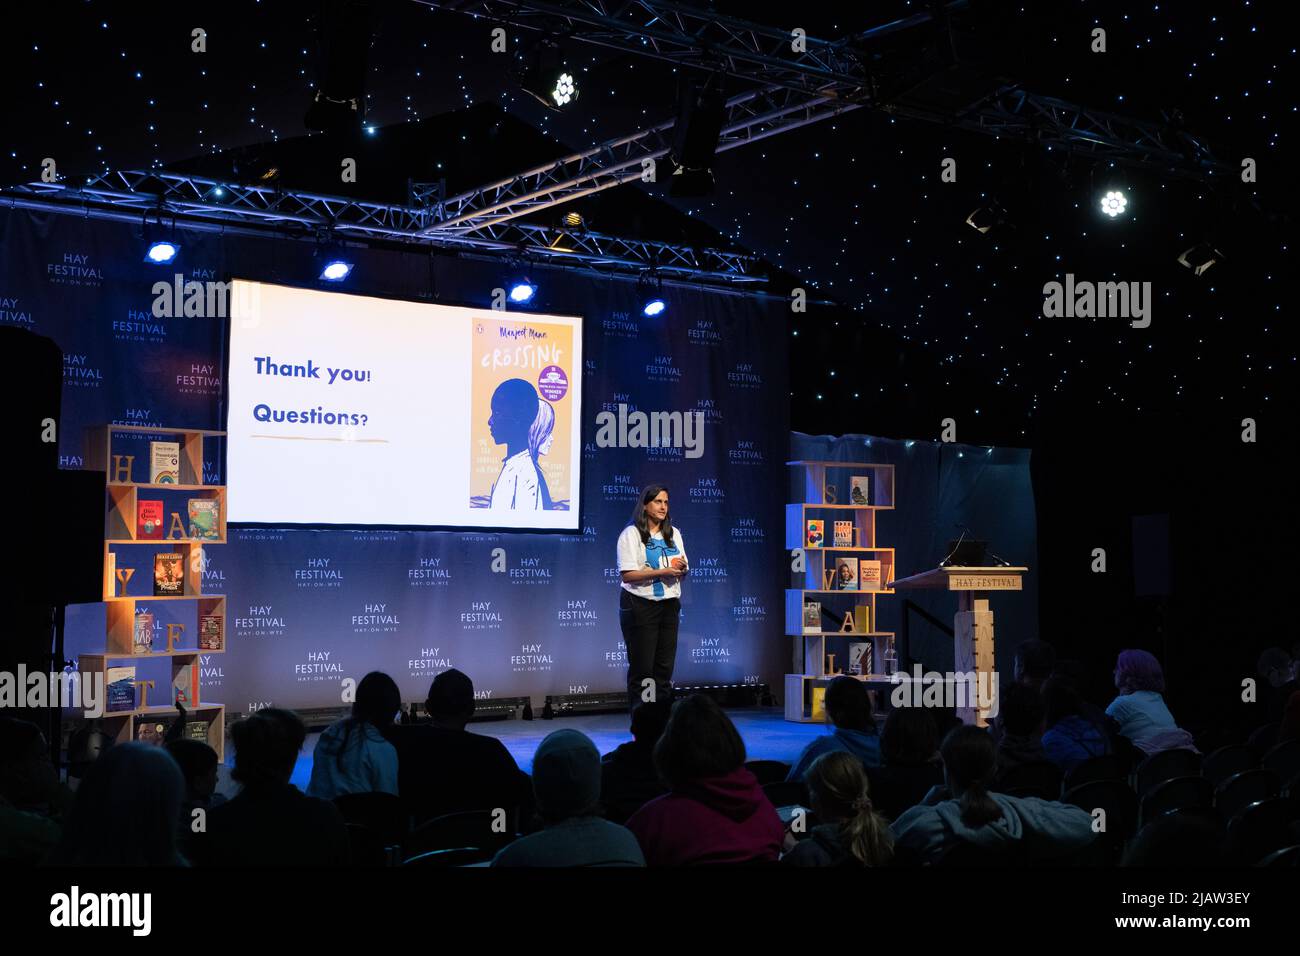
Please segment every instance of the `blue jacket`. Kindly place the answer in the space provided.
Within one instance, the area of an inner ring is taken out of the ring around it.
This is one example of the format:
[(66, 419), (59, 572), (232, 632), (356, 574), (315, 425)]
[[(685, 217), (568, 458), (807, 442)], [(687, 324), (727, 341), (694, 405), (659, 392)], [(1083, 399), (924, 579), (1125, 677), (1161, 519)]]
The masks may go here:
[(846, 751), (858, 757), (866, 767), (877, 767), (881, 764), (879, 736), (875, 733), (858, 731), (837, 727), (833, 732), (817, 737), (806, 746), (787, 777), (788, 781), (802, 781), (811, 765), (822, 754), (840, 751)]
[(1042, 745), (1048, 759), (1066, 773), (1087, 759), (1110, 752), (1109, 741), (1104, 731), (1093, 722), (1079, 715), (1070, 715), (1060, 720), (1042, 735)]

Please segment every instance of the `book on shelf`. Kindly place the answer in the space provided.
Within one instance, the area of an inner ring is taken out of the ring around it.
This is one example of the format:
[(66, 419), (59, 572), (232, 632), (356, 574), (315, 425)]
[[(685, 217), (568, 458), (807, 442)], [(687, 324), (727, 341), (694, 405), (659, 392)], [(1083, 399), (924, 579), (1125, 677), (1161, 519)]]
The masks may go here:
[(189, 739), (197, 740), (207, 743), (209, 739), (209, 722), (202, 720), (190, 720), (185, 724), (184, 731), (184, 736)]
[(199, 704), (199, 669), (197, 661), (189, 660), (176, 667), (172, 681), (172, 688), (173, 702), (191, 709)]
[(854, 505), (867, 505), (870, 503), (869, 496), (869, 476), (851, 476), (850, 481), (850, 502)]
[(833, 524), (833, 541), (835, 547), (853, 547), (853, 522), (848, 520), (836, 520)]
[(871, 628), (870, 623), (871, 609), (868, 605), (858, 605), (853, 608), (854, 631), (858, 633), (871, 633)]
[(223, 622), (222, 615), (214, 613), (200, 614), (199, 621), (199, 650), (223, 650)]
[(848, 668), (847, 672), (851, 675), (868, 675), (872, 673), (872, 641), (854, 641), (848, 643)]
[(168, 722), (155, 719), (141, 719), (136, 726), (136, 740), (158, 746), (163, 745), (169, 726)]
[(104, 571), (103, 594), (106, 597), (116, 596), (116, 555), (113, 551), (106, 549), (104, 561)]
[(115, 712), (135, 710), (135, 690), (136, 668), (132, 666), (119, 666), (106, 668), (107, 707), (106, 712)]
[(824, 529), (825, 523), (823, 519), (808, 519), (806, 523), (806, 535), (805, 546), (811, 548), (818, 548), (823, 546), (824, 542)]
[(212, 498), (192, 498), (188, 500), (189, 536), (194, 539), (207, 540), (217, 540), (220, 536), (220, 503), (218, 499)]
[(166, 552), (155, 555), (154, 570), (154, 596), (184, 595), (184, 580), (182, 567), (183, 555), (177, 552)]
[(155, 627), (155, 615), (150, 612), (141, 612), (135, 615), (133, 622), (133, 636), (132, 653), (137, 654), (148, 654), (152, 652)]
[(161, 540), (164, 536), (164, 502), (160, 500), (143, 500), (137, 500), (136, 531), (136, 537), (140, 540)]
[(836, 590), (857, 590), (859, 586), (859, 562), (857, 558), (845, 557), (838, 557), (835, 564), (836, 584)]
[(805, 602), (803, 614), (803, 629), (804, 633), (818, 633), (821, 629), (821, 606), (820, 602)]
[(824, 721), (826, 717), (825, 704), (826, 686), (814, 685), (811, 689), (811, 707), (810, 718), (814, 721)]
[(868, 560), (864, 559), (859, 562), (859, 585), (861, 589), (874, 591), (883, 589), (882, 578), (882, 562), (878, 560)]
[(179, 468), (180, 446), (179, 442), (150, 441), (150, 484), (179, 484)]

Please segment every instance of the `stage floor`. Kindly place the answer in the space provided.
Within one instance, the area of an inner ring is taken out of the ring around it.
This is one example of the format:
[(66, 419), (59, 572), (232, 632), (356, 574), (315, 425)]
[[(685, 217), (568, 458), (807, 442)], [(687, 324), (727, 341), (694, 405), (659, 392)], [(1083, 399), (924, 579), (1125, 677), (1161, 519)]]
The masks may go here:
[[(574, 716), (552, 719), (473, 722), (468, 728), (471, 732), (496, 737), (504, 743), (522, 770), (531, 773), (533, 754), (543, 738), (555, 730), (567, 728), (578, 730), (591, 738), (602, 756), (630, 738), (628, 715), (621, 713)], [(824, 725), (786, 722), (780, 708), (750, 708), (727, 710), (745, 742), (748, 759), (772, 759), (792, 763), (811, 739), (828, 731)], [(319, 733), (311, 733), (308, 737), (290, 780), (304, 791), (310, 779), (313, 752)], [(233, 750), (227, 748), (227, 763), (233, 763)], [(222, 784), (228, 783), (224, 771)], [(217, 789), (226, 792), (224, 784)]]

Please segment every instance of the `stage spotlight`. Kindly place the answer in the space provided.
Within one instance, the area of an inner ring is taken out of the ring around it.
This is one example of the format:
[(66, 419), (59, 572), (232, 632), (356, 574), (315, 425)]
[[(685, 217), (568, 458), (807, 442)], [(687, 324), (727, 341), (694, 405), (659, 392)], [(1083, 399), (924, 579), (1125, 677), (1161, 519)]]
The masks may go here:
[(991, 205), (979, 207), (972, 211), (965, 221), (982, 234), (986, 234), (991, 230), (1006, 223), (1006, 215), (1004, 210), (995, 203)]
[(338, 258), (331, 257), (326, 259), (320, 273), (320, 280), (334, 282), (340, 282), (348, 278), (354, 266), (351, 262)]
[(515, 79), (520, 88), (548, 108), (558, 110), (575, 102), (579, 94), (575, 70), (567, 64), (559, 44), (547, 37), (521, 51), (515, 62)]
[(581, 227), (584, 223), (582, 215), (577, 212), (569, 212), (564, 215), (562, 221), (565, 226), (572, 228), (576, 228)]
[(1199, 243), (1180, 254), (1177, 260), (1180, 264), (1192, 270), (1196, 276), (1200, 276), (1223, 258), (1223, 254), (1211, 245), (1206, 243)]
[(512, 285), (509, 291), (509, 297), (512, 302), (522, 304), (531, 301), (538, 288), (528, 279), (526, 278)]
[(637, 280), (637, 293), (643, 304), (643, 315), (649, 318), (658, 317), (666, 311), (666, 302), (662, 294), (662, 282), (658, 277), (644, 272)]
[(149, 243), (145, 256), (145, 261), (154, 264), (171, 264), (180, 251), (180, 245), (168, 239), (158, 239)]
[(1104, 195), (1100, 203), (1101, 210), (1112, 219), (1126, 212), (1127, 199), (1123, 192), (1118, 190), (1111, 190)]
[(715, 184), (715, 178), (711, 167), (726, 114), (726, 100), (721, 77), (714, 75), (702, 82), (692, 78), (683, 78), (677, 116), (673, 130), (670, 158), (674, 166), (668, 192), (675, 197), (696, 197), (712, 194)]

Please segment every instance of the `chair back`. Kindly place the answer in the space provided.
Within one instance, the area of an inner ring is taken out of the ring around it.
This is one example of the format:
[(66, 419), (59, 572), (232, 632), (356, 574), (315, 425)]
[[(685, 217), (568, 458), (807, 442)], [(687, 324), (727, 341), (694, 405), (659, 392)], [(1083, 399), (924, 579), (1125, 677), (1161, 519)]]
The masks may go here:
[(407, 859), (403, 862), (402, 866), (441, 867), (457, 867), (490, 862), (496, 852), (473, 847), (463, 847), (430, 851)]
[(376, 832), (389, 845), (400, 844), (408, 832), (408, 820), (403, 803), (398, 796), (384, 792), (365, 792), (339, 795), (332, 800), (348, 824), (358, 824)]
[(997, 775), (993, 787), (995, 791), (1017, 796), (1031, 796), (1053, 801), (1061, 799), (1062, 777), (1059, 767), (1048, 761), (1035, 761), (1017, 766)]
[(1138, 797), (1124, 780), (1094, 780), (1070, 789), (1064, 796), (1062, 802), (1076, 806), (1092, 814), (1098, 809), (1105, 810), (1105, 827), (1099, 834), (1117, 858), (1125, 843), (1136, 831), (1139, 812)]
[(1233, 775), (1259, 767), (1259, 758), (1253, 749), (1244, 744), (1231, 744), (1217, 749), (1206, 756), (1202, 764), (1202, 774), (1217, 786)]
[(1214, 786), (1202, 776), (1183, 776), (1167, 780), (1157, 785), (1140, 797), (1140, 825), (1144, 825), (1164, 813), (1192, 808), (1213, 808)]
[(403, 845), (403, 858), (408, 859), (439, 850), (474, 848), (488, 853), (488, 859), (516, 838), (512, 821), (507, 819), (504, 832), (500, 831), (499, 819), (492, 810), (458, 812), (438, 817), (420, 826), (410, 833)]
[(1271, 853), (1294, 844), (1300, 839), (1300, 826), (1296, 826), (1297, 817), (1295, 804), (1288, 798), (1275, 797), (1270, 799), (1251, 804), (1236, 814), (1228, 823), (1228, 837), (1231, 850), (1238, 862), (1247, 865), (1254, 864)]
[(1218, 785), (1215, 792), (1214, 805), (1224, 819), (1229, 820), (1250, 804), (1265, 800), (1277, 796), (1280, 789), (1280, 783), (1276, 775), (1272, 771), (1263, 769), (1254, 769), (1235, 774)]
[(1201, 769), (1202, 758), (1197, 752), (1182, 748), (1162, 751), (1149, 756), (1138, 765), (1136, 772), (1136, 791), (1140, 798), (1161, 784), (1178, 777), (1199, 776)]
[(1291, 781), (1300, 771), (1300, 738), (1276, 744), (1266, 752), (1261, 761), (1261, 767), (1273, 771), (1281, 781)]
[(802, 781), (782, 781), (763, 785), (762, 790), (774, 807), (795, 806), (795, 805), (809, 807), (809, 800), (806, 787)]
[(1089, 758), (1076, 765), (1065, 774), (1062, 786), (1066, 792), (1087, 783), (1100, 780), (1124, 780), (1129, 772), (1118, 754), (1109, 753)]
[(354, 823), (347, 823), (346, 827), (351, 849), (352, 865), (356, 867), (381, 867), (390, 864), (390, 856), (385, 841), (378, 832), (369, 827)]
[(755, 777), (761, 786), (771, 783), (777, 783), (785, 781), (791, 769), (791, 765), (777, 760), (753, 760), (745, 762), (745, 766)]

